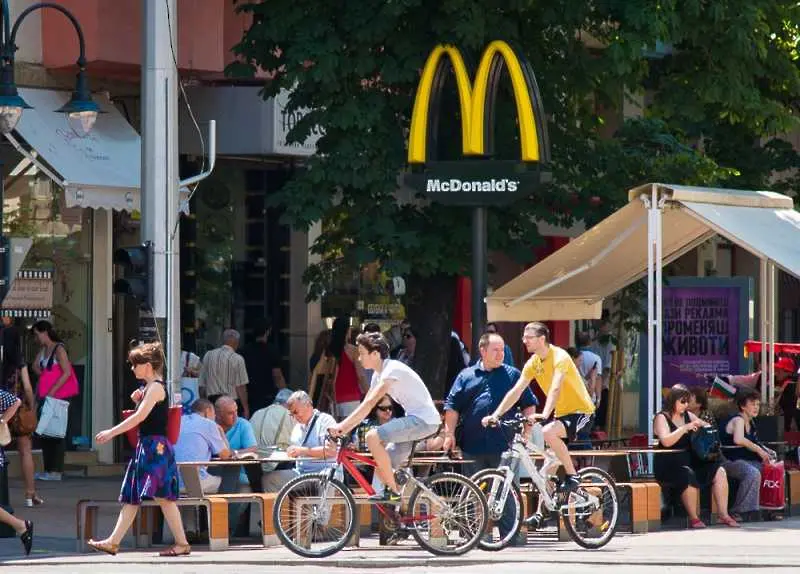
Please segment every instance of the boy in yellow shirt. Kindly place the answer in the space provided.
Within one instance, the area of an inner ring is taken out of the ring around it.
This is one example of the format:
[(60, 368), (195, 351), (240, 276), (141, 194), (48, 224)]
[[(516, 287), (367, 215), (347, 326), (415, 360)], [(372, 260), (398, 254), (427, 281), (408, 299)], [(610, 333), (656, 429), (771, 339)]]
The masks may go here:
[(595, 408), (592, 400), (574, 362), (565, 350), (549, 343), (549, 329), (539, 321), (526, 324), (523, 337), (527, 350), (533, 354), (526, 363), (518, 380), (491, 415), (483, 419), (484, 426), (495, 424), (506, 411), (514, 405), (534, 378), (547, 396), (543, 410), (531, 418), (546, 420), (555, 412), (555, 419), (542, 428), (545, 440), (564, 467), (566, 475), (558, 490), (566, 494), (575, 490), (580, 483), (567, 446), (586, 425), (590, 424)]

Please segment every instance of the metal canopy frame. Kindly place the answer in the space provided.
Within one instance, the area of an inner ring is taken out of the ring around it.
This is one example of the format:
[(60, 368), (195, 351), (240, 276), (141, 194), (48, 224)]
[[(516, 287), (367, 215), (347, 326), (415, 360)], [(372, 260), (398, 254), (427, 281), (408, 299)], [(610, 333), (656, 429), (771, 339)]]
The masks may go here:
[[(647, 274), (648, 306), (647, 310), (648, 362), (648, 440), (655, 442), (653, 431), (653, 415), (662, 409), (663, 368), (663, 324), (662, 320), (663, 264), (663, 236), (662, 221), (663, 211), (668, 199), (668, 194), (660, 190), (660, 184), (651, 184), (650, 194), (640, 196), (648, 211), (648, 267)], [(771, 407), (774, 401), (775, 375), (775, 356), (774, 352), (776, 299), (775, 263), (762, 253), (756, 253), (749, 247), (743, 246), (760, 259), (759, 319), (761, 340), (768, 342), (761, 349), (761, 393)], [(738, 245), (736, 239), (690, 210), (686, 209), (689, 214), (701, 221), (716, 233), (726, 237)], [(773, 351), (768, 353), (767, 347)]]

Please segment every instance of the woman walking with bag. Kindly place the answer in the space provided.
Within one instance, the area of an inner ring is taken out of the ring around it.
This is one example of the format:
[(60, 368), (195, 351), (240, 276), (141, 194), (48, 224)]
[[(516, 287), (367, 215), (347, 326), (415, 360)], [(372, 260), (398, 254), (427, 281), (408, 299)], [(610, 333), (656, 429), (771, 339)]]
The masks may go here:
[[(35, 323), (31, 328), (41, 348), (33, 364), (33, 370), (39, 377), (37, 392), (40, 400), (39, 417), (48, 398), (52, 398), (67, 401), (78, 394), (78, 383), (63, 343), (56, 333), (50, 322), (42, 320)], [(41, 436), (43, 457), (44, 473), (35, 475), (38, 480), (60, 481), (62, 477), (66, 445), (65, 435), (61, 437)]]
[[(13, 421), (21, 404), (20, 400), (12, 394), (4, 390), (0, 390), (0, 469), (4, 467), (6, 463), (3, 446), (10, 442), (10, 435), (7, 425), (10, 421)], [(20, 538), (25, 550), (26, 556), (30, 554), (33, 541), (33, 526), (32, 522), (19, 519), (6, 511), (0, 506), (0, 522), (4, 523), (12, 527)]]
[(181, 556), (190, 554), (191, 548), (186, 538), (178, 507), (175, 503), (179, 493), (178, 470), (172, 446), (167, 437), (168, 416), (169, 408), (167, 391), (163, 379), (164, 357), (161, 343), (147, 343), (134, 348), (129, 353), (128, 360), (136, 378), (145, 384), (131, 396), (138, 405), (133, 414), (113, 428), (99, 432), (95, 438), (98, 444), (108, 443), (114, 437), (138, 426), (139, 430), (139, 439), (134, 456), (129, 463), (118, 499), (123, 505), (114, 530), (108, 538), (99, 541), (91, 540), (87, 543), (96, 550), (115, 555), (118, 551), (120, 542), (133, 522), (142, 500), (156, 499), (176, 541), (174, 546), (161, 552), (159, 556)]
[(16, 415), (9, 423), (11, 433), (15, 440), (21, 461), (21, 467), (25, 488), (25, 507), (31, 507), (41, 505), (44, 501), (36, 494), (34, 478), (34, 465), (32, 453), (32, 434), (37, 427), (36, 403), (27, 367), (22, 355), (20, 332), (15, 327), (9, 326), (4, 329), (2, 338), (3, 350), (2, 383), (4, 388), (22, 401)]

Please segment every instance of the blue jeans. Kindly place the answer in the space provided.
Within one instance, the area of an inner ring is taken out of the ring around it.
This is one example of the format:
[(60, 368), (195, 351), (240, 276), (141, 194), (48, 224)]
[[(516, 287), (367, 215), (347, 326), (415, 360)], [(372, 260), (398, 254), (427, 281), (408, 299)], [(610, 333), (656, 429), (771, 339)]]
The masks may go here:
[[(471, 454), (464, 451), (463, 456), (465, 460), (472, 460), (473, 462), (464, 464), (464, 474), (468, 477), (470, 477), (479, 471), (486, 469), (495, 469), (500, 465), (501, 457), (501, 453), (479, 454)], [(502, 537), (513, 528), (514, 515), (513, 506), (508, 496), (502, 517), (498, 525)], [(519, 477), (515, 476), (515, 483), (519, 485)]]

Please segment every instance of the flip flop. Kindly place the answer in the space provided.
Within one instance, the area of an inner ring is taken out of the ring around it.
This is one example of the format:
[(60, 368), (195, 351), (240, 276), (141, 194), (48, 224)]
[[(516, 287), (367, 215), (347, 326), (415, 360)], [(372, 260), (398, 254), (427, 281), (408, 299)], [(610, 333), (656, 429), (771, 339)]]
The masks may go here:
[(115, 544), (105, 541), (96, 541), (90, 539), (86, 544), (95, 550), (106, 553), (110, 555), (114, 556), (118, 553), (119, 545)]
[(19, 537), (23, 545), (25, 552), (26, 556), (30, 554), (33, 542), (33, 522), (25, 520), (26, 529)]
[(187, 556), (191, 554), (191, 546), (187, 544), (188, 545), (183, 546), (179, 545), (175, 545), (168, 549), (160, 552), (158, 556), (165, 557), (170, 557)]

